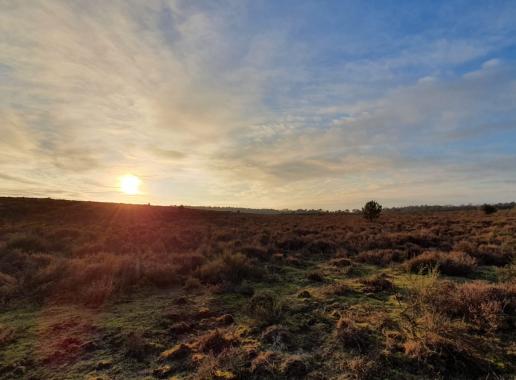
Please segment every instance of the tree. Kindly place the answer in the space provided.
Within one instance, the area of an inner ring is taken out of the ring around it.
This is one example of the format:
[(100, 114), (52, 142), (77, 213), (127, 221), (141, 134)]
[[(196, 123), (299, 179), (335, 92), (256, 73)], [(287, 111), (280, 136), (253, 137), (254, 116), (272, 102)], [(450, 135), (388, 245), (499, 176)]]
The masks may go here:
[(382, 206), (377, 202), (373, 200), (367, 202), (362, 209), (362, 213), (363, 217), (369, 221), (372, 221), (380, 216), (382, 210)]
[(489, 215), (494, 213), (498, 210), (497, 209), (495, 206), (487, 204), (485, 204), (481, 206), (482, 211), (487, 215)]

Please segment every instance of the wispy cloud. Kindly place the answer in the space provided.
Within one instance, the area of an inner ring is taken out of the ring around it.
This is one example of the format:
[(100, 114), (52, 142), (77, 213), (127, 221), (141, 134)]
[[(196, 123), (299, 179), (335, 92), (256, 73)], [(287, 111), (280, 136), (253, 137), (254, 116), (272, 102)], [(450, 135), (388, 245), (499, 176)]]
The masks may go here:
[[(271, 207), (350, 207), (374, 196), (392, 204), (497, 200), (505, 200), (513, 192), (516, 130), (516, 74), (512, 52), (516, 45), (514, 22), (516, 7), (505, 4), (485, 10), (446, 3), (401, 15), (385, 6), (365, 14), (360, 2), (347, 2), (341, 16), (309, 2), (292, 7), (271, 3), (154, 1), (141, 2), (6, 1), (0, 4), (0, 192), (7, 194), (66, 196), (85, 199), (124, 200), (116, 191), (116, 177), (129, 171), (144, 179), (146, 195), (135, 200), (165, 203), (224, 204)], [(435, 20), (420, 18), (432, 11)], [(420, 20), (421, 26), (410, 24), (409, 20)]]

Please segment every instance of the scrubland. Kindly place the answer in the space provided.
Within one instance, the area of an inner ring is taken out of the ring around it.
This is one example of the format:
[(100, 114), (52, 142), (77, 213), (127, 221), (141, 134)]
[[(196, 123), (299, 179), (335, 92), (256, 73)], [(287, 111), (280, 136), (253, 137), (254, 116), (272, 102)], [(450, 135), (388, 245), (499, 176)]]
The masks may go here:
[(488, 216), (479, 210), (428, 212), (385, 211), (377, 221), (369, 222), (355, 214), (288, 215), (262, 215), (196, 210), (179, 207), (161, 207), (30, 199), (0, 198), (0, 378), (5, 379), (472, 379), (513, 379), (516, 374), (516, 210), (501, 210)]

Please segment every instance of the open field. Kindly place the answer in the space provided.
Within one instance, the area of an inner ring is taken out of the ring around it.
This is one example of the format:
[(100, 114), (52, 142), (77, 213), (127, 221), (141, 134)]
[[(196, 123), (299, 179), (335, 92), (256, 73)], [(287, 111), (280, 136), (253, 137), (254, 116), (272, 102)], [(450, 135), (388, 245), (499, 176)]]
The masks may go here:
[(0, 379), (304, 379), (417, 379), (454, 378), (511, 379), (516, 375), (516, 267), (513, 260), (516, 250), (516, 210), (501, 210), (489, 216), (477, 210), (437, 212), (384, 212), (375, 223), (353, 214), (289, 215), (260, 215), (197, 210), (181, 208), (30, 199), (0, 198)]

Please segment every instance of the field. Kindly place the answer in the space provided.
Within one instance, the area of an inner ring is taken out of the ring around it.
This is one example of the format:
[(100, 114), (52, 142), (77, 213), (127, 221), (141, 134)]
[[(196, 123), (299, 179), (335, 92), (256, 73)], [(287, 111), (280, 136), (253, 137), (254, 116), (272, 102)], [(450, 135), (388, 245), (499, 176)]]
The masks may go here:
[(0, 197), (0, 379), (373, 379), (513, 379), (516, 375), (516, 267), (513, 260), (516, 250), (516, 209), (506, 209), (487, 216), (479, 210), (432, 211), (408, 212), (387, 210), (373, 223), (351, 213), (322, 213), (318, 215), (262, 215), (198, 210), (180, 207), (163, 207)]

